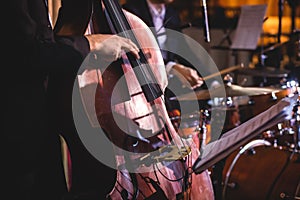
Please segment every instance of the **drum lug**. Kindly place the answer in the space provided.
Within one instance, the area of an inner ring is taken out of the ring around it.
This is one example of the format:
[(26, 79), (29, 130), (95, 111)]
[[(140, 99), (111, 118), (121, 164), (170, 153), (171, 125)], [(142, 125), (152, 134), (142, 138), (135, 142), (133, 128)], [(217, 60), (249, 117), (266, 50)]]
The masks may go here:
[(236, 189), (237, 187), (237, 183), (233, 182), (231, 182), (227, 184), (227, 187), (232, 189)]
[(248, 150), (248, 153), (251, 155), (255, 155), (256, 154), (256, 150), (255, 152), (254, 148), (252, 148)]
[(300, 199), (300, 197), (298, 196), (294, 196), (294, 197), (287, 194), (283, 192), (281, 192), (279, 196), (280, 196), (281, 199)]
[(272, 92), (271, 95), (271, 101), (277, 101), (278, 97), (276, 96), (275, 92)]
[(253, 99), (249, 99), (248, 104), (249, 105), (254, 105), (255, 104), (255, 100)]

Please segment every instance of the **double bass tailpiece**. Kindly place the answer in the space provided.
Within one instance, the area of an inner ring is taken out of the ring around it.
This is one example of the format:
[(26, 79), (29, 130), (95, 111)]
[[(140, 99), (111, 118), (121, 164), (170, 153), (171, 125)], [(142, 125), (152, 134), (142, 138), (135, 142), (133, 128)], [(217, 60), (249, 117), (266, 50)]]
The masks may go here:
[(191, 151), (191, 147), (187, 146), (182, 146), (181, 148), (177, 148), (179, 147), (175, 145), (167, 145), (160, 148), (156, 151), (155, 152), (151, 152), (140, 158), (139, 159), (139, 163), (144, 165), (148, 166), (154, 163), (165, 161), (169, 161), (167, 162), (179, 160), (183, 159), (189, 155), (190, 155)]

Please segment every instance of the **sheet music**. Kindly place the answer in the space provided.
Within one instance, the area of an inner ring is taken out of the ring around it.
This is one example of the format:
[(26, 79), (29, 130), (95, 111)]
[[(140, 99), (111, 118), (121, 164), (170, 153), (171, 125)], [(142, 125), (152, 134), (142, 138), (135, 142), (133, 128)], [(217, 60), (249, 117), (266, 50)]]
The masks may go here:
[(194, 164), (193, 169), (195, 173), (200, 173), (206, 169), (227, 156), (232, 152), (238, 148), (239, 146), (244, 144), (255, 137), (263, 131), (275, 125), (280, 122), (284, 119), (291, 115), (293, 106), (297, 100), (298, 95), (291, 97), (287, 97), (282, 99), (276, 104), (267, 110), (237, 127), (223, 134), (223, 136), (218, 140), (207, 144), (202, 154)]
[(267, 7), (267, 4), (262, 4), (260, 5), (246, 5), (241, 7), (241, 12), (238, 23), (236, 31), (232, 42), (231, 49), (253, 50), (256, 49), (257, 45), (262, 29), (263, 22)]

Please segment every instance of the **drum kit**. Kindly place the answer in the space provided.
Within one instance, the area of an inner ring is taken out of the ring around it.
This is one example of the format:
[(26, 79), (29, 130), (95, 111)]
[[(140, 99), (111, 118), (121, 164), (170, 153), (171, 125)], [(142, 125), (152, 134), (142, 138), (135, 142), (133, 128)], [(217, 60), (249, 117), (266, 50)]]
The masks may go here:
[[(266, 110), (277, 103), (280, 99), (290, 96), (298, 96), (298, 100), (289, 119), (285, 119), (280, 123), (270, 129), (258, 134), (259, 136), (254, 140), (245, 142), (245, 144), (228, 156), (222, 165), (222, 172), (215, 172), (211, 169), (212, 179), (219, 176), (214, 176), (214, 173), (222, 173), (221, 180), (213, 180), (213, 182), (221, 182), (221, 190), (216, 191), (222, 194), (217, 194), (222, 200), (229, 199), (300, 199), (300, 118), (299, 89), (297, 81), (287, 81), (283, 84), (281, 83), (275, 86), (271, 85), (266, 87), (245, 87), (229, 82), (224, 82), (224, 87), (222, 86), (211, 89), (206, 89), (194, 91), (176, 97), (172, 97), (170, 100), (181, 102), (203, 101), (208, 102), (205, 107), (188, 114), (181, 115), (171, 117), (171, 121), (175, 122), (179, 135), (184, 138), (193, 138), (198, 145), (199, 149), (204, 148), (210, 141), (214, 133), (211, 121), (214, 120), (210, 115), (210, 113), (219, 109), (226, 112), (225, 123), (216, 128), (223, 130), (221, 135), (234, 128), (238, 128), (240, 124), (245, 122)], [(239, 73), (253, 76), (277, 78), (287, 78), (288, 72), (284, 70), (273, 69), (269, 68), (261, 69), (239, 68), (234, 68)]]
[(231, 199), (300, 199), (300, 125), (299, 98), (291, 114), (291, 118), (288, 120), (284, 120), (269, 129), (264, 131), (255, 139), (249, 142), (231, 154), (226, 158), (222, 173), (222, 200)]

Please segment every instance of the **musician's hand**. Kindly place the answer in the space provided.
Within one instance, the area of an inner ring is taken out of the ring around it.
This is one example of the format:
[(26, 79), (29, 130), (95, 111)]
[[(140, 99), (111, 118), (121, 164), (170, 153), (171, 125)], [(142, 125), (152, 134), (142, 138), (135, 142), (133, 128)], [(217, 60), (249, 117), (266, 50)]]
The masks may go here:
[(189, 67), (187, 67), (183, 65), (179, 64), (175, 64), (172, 69), (179, 78), (183, 84), (187, 85), (185, 86), (189, 86), (193, 89), (194, 89), (201, 86), (203, 83), (203, 79), (198, 75), (197, 71)]
[(102, 34), (93, 34), (91, 35), (86, 35), (87, 40), (88, 39), (90, 46), (90, 50), (100, 55), (100, 59), (104, 59), (105, 61), (110, 62), (114, 61), (121, 57), (123, 51), (124, 52), (130, 52), (138, 59), (139, 59), (139, 55), (138, 54), (139, 50), (137, 46), (130, 40), (116, 35)]

